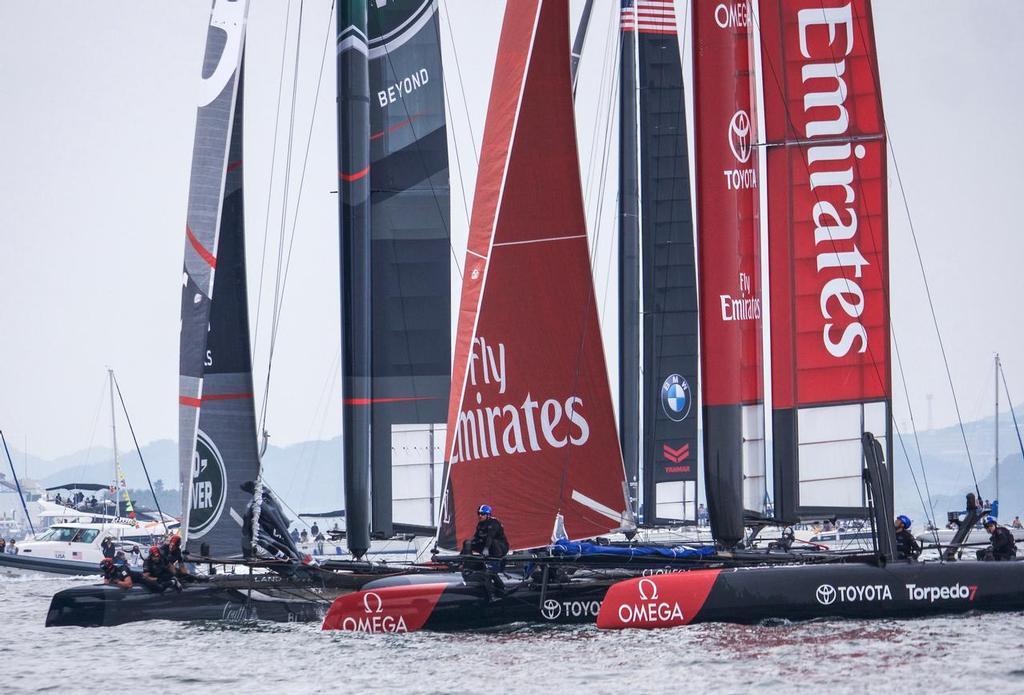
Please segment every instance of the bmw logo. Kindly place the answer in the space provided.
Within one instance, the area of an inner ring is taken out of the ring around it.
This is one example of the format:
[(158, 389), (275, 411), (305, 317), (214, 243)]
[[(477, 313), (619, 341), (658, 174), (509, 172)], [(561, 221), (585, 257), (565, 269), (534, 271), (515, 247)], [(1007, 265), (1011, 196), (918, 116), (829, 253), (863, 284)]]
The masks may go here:
[(661, 399), (663, 410), (668, 418), (676, 422), (680, 422), (686, 419), (690, 412), (692, 400), (692, 394), (688, 382), (681, 376), (677, 374), (672, 374), (664, 381), (661, 391)]

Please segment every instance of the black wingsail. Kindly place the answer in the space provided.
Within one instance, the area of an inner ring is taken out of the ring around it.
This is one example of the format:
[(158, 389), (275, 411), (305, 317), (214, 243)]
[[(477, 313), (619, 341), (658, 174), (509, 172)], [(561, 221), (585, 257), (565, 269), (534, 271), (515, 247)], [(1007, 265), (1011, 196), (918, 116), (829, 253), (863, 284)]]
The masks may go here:
[(241, 551), (240, 533), (243, 514), (252, 496), (241, 487), (258, 476), (259, 468), (254, 409), (245, 266), (242, 167), (242, 63), (246, 3), (216, 3), (211, 15), (203, 71), (203, 102), (198, 111), (188, 208), (181, 316), (179, 423), (179, 444), (187, 547), (196, 554), (204, 544), (216, 556), (238, 555)]
[[(436, 0), (399, 0), (386, 3), (347, 2), (339, 5), (339, 133), (342, 221), (343, 327), (346, 355), (344, 376), (346, 506), (351, 546), (352, 525), (369, 526), (375, 534), (390, 536), (396, 524), (429, 527), (436, 517), (443, 463), (444, 432), (450, 381), (450, 263), (448, 159)], [(366, 509), (365, 523), (358, 509)]]
[[(674, 4), (669, 0), (622, 0), (620, 242), (621, 342), (620, 417), (623, 452), (630, 480), (635, 480), (638, 463), (643, 473), (644, 524), (652, 524), (663, 518), (693, 517), (696, 492), (697, 410), (694, 406), (697, 390), (698, 325), (696, 275), (684, 94)], [(642, 399), (637, 389), (642, 377)]]

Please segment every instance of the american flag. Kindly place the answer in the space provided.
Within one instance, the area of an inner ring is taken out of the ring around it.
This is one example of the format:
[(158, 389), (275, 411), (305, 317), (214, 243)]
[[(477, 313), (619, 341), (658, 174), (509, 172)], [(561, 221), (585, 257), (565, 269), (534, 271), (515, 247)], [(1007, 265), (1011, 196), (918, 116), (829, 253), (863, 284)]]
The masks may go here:
[(82, 556), (81, 552), (77, 551), (72, 551), (72, 559), (76, 559), (81, 560)]
[(621, 13), (621, 31), (636, 31), (640, 33), (677, 34), (674, 0), (622, 0)]

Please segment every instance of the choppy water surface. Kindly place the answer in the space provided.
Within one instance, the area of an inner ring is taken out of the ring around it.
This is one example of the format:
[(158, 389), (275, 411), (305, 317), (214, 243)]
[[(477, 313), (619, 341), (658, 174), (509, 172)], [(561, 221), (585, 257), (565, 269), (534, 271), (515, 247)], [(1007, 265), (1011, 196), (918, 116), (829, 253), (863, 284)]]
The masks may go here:
[(764, 690), (813, 693), (896, 692), (900, 695), (954, 691), (1024, 693), (1024, 613), (992, 614), (896, 621), (825, 621), (772, 626), (701, 625), (658, 631), (601, 632), (592, 626), (564, 628), (512, 627), (493, 631), (457, 634), (370, 635), (320, 631), (318, 624), (249, 623), (245, 624), (149, 622), (109, 628), (43, 628), (50, 595), (85, 579), (35, 577), (0, 577), (0, 693), (95, 693), (114, 685), (128, 692), (151, 687), (150, 692), (256, 693), (356, 692), (377, 688), (418, 693), (451, 692), (545, 692), (563, 695), (582, 688), (589, 692), (741, 693)]

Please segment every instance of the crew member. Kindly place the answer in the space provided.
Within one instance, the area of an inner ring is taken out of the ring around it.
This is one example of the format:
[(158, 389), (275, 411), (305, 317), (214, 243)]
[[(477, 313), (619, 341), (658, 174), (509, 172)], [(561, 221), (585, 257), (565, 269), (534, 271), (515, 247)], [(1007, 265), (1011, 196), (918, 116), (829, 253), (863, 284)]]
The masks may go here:
[(106, 557), (99, 563), (103, 574), (103, 584), (115, 585), (123, 589), (130, 589), (132, 586), (132, 581), (130, 573), (126, 564), (123, 559), (117, 559)]
[(178, 576), (189, 576), (190, 573), (182, 554), (181, 545), (181, 536), (176, 534), (171, 536), (169, 540), (160, 547), (161, 554), (165, 559), (173, 575)]
[(112, 537), (108, 536), (103, 539), (101, 546), (102, 552), (104, 557), (114, 559), (116, 552), (114, 542)]
[(142, 578), (151, 589), (161, 593), (170, 585), (181, 592), (181, 586), (174, 576), (167, 560), (162, 554), (159, 546), (153, 545), (150, 549), (149, 554), (144, 563)]
[(1006, 528), (999, 525), (994, 517), (989, 516), (985, 519), (984, 527), (991, 535), (991, 546), (978, 551), (978, 560), (1013, 560), (1016, 556), (1015, 540), (1011, 532)]
[(917, 540), (910, 531), (912, 521), (907, 515), (899, 515), (894, 522), (896, 531), (896, 550), (898, 559), (907, 559), (916, 560), (921, 553), (921, 548)]
[(462, 550), (463, 554), (478, 554), (486, 556), (499, 558), (503, 557), (508, 553), (509, 545), (503, 526), (500, 521), (492, 516), (492, 508), (485, 504), (478, 508), (478, 523), (473, 538), (464, 542)]

